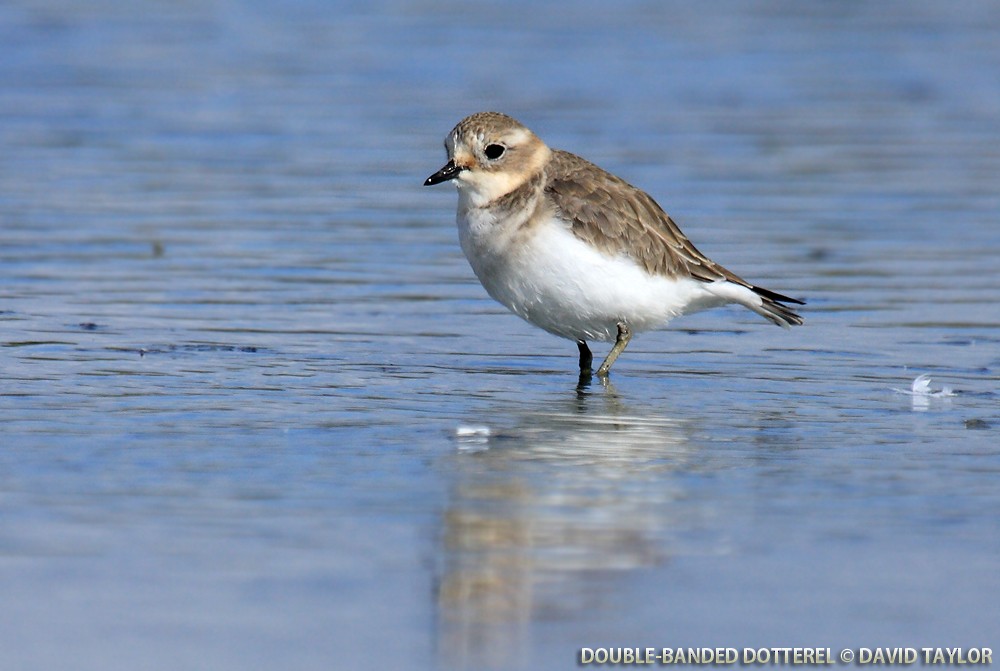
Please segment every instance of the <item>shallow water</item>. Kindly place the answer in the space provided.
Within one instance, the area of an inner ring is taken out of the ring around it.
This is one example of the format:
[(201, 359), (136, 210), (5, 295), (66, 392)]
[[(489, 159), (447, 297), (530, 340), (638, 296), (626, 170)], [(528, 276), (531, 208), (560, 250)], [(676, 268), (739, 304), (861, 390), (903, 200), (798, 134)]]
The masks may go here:
[[(57, 0), (0, 5), (0, 595), (0, 668), (574, 668), (582, 646), (997, 646), (1000, 533), (1000, 346), (1000, 83), (1000, 15), (991, 3), (730, 3), (706, 12), (695, 3), (471, 6), (467, 3), (374, 3), (362, 9), (320, 2), (72, 3)], [(575, 347), (522, 323), (485, 297), (457, 247), (452, 188), (424, 189), (421, 181), (443, 163), (442, 137), (461, 116), (481, 109), (502, 109), (522, 119), (552, 145), (582, 154), (652, 192), (707, 254), (763, 286), (807, 299), (805, 328), (783, 331), (735, 308), (692, 316), (632, 341), (608, 384), (577, 385)], [(923, 372), (955, 395), (926, 397), (901, 393)]]

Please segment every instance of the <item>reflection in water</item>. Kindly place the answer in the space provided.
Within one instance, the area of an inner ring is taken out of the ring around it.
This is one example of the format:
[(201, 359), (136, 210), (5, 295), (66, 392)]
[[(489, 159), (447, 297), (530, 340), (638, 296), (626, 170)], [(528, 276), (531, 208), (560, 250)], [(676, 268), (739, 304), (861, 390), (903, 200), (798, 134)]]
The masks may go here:
[(683, 426), (667, 417), (641, 417), (625, 408), (612, 388), (593, 394), (581, 390), (565, 411), (525, 413), (512, 428), (464, 427), (458, 434), (460, 454), (455, 457), (453, 494), (443, 519), (442, 560), (438, 584), (439, 642), (443, 656), (456, 666), (481, 665), (487, 659), (500, 666), (516, 663), (517, 652), (526, 648), (526, 626), (530, 621), (569, 618), (575, 613), (601, 607), (602, 594), (615, 573), (659, 564), (667, 560), (670, 551), (664, 540), (674, 526), (682, 525), (672, 504), (683, 492), (666, 474), (684, 467), (693, 457)]

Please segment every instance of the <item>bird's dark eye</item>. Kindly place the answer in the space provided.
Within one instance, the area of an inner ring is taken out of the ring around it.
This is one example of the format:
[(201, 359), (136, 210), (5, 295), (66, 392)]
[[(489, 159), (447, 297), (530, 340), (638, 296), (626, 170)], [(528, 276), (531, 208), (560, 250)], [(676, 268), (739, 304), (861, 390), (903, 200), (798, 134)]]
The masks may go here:
[(490, 144), (485, 147), (485, 156), (491, 160), (495, 160), (499, 158), (504, 154), (506, 149), (504, 146), (497, 144)]

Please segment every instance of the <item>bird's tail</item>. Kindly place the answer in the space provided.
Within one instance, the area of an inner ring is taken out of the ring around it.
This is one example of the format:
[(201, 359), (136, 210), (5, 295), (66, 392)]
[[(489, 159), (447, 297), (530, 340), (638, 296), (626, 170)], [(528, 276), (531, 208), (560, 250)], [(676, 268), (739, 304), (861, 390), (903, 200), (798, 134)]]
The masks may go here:
[(773, 323), (784, 328), (788, 328), (794, 325), (803, 325), (804, 319), (785, 303), (804, 305), (804, 301), (786, 296), (763, 288), (750, 285), (739, 284), (732, 281), (721, 280), (710, 283), (706, 287), (709, 291), (727, 302), (739, 303), (764, 317)]
[(804, 319), (784, 303), (790, 303), (798, 305), (805, 305), (804, 301), (786, 296), (760, 287), (751, 286), (750, 290), (759, 298), (759, 306), (748, 305), (751, 309), (783, 328), (788, 328), (794, 325), (800, 325), (804, 324)]

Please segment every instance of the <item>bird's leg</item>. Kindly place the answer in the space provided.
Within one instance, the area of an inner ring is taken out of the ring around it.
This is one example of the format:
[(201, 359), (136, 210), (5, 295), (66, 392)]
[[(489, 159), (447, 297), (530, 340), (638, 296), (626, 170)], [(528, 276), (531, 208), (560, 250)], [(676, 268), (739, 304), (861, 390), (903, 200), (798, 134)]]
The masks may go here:
[(593, 356), (591, 351), (585, 341), (579, 340), (577, 343), (579, 351), (579, 366), (581, 371), (590, 371), (592, 366)]
[(617, 323), (618, 334), (615, 344), (601, 365), (597, 372), (599, 377), (607, 377), (611, 367), (616, 360), (629, 343), (632, 335), (631, 331), (626, 323), (622, 321)]
[(577, 389), (578, 392), (582, 392), (589, 387), (592, 377), (592, 369), (593, 355), (586, 342), (578, 339), (577, 343), (579, 351), (579, 364), (580, 368)]

